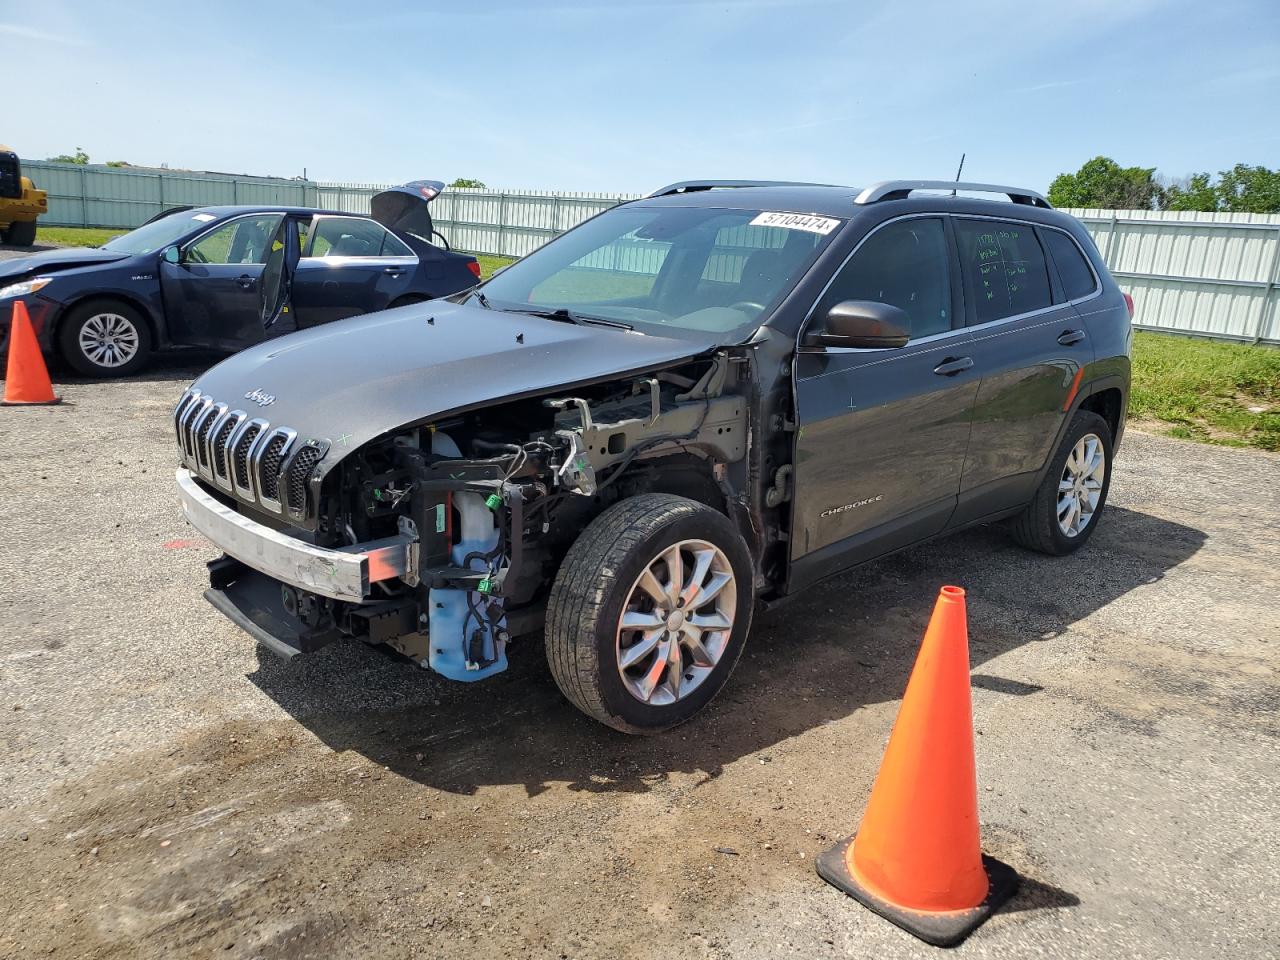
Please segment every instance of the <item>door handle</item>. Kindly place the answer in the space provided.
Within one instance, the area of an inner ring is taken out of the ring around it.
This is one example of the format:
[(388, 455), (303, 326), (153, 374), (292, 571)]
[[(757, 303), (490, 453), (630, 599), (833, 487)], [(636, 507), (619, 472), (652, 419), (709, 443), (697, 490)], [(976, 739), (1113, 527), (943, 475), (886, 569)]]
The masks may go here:
[(958, 358), (948, 358), (934, 368), (934, 373), (940, 375), (949, 376), (953, 376), (971, 368), (974, 366), (974, 361), (968, 357), (960, 357)]
[(384, 267), (384, 273), (394, 277), (402, 275), (405, 268), (393, 266)]
[(1084, 331), (1080, 330), (1068, 330), (1057, 336), (1057, 342), (1062, 345), (1067, 346), (1073, 345), (1084, 340), (1086, 335)]
[(239, 286), (247, 290), (252, 288), (256, 281), (253, 276), (246, 274), (236, 278), (236, 281)]

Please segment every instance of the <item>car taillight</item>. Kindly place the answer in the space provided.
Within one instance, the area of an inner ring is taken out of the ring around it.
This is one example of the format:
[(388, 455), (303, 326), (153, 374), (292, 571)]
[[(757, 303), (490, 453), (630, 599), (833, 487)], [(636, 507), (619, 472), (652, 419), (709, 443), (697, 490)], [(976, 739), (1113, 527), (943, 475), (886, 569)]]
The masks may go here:
[(1135, 312), (1134, 301), (1131, 295), (1127, 293), (1122, 293), (1123, 297), (1125, 301), (1130, 319), (1133, 318)]
[[(481, 274), (481, 268), (478, 261), (472, 260), (467, 263), (467, 267), (475, 277), (480, 278)], [(1131, 306), (1131, 315), (1132, 313), (1132, 304)]]

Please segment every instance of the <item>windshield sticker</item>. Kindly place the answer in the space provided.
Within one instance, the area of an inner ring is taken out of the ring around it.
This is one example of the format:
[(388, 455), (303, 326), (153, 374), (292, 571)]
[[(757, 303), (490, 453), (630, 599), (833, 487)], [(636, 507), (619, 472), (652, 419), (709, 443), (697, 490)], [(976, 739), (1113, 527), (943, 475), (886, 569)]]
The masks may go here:
[(204, 213), (200, 213), (192, 215), (192, 219), (199, 222), (207, 222), (216, 219), (215, 215)]
[(822, 235), (826, 235), (833, 231), (841, 222), (837, 219), (808, 215), (778, 212), (763, 212), (750, 222), (751, 226), (775, 227), (813, 232)]

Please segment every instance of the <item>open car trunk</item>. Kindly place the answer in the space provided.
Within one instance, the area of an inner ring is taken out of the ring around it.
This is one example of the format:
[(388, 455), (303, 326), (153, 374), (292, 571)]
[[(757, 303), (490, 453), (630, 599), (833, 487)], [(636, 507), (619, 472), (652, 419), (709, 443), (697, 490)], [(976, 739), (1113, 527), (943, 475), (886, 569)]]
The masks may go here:
[(389, 229), (414, 234), (430, 243), (435, 232), (429, 210), (429, 204), (446, 186), (441, 181), (419, 180), (388, 189), (371, 197), (371, 216), (378, 222)]

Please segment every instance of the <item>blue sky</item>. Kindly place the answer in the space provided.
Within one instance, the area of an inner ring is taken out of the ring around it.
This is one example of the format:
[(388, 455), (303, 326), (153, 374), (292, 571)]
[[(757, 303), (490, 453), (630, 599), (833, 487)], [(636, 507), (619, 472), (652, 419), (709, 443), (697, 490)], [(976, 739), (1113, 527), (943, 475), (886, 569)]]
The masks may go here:
[(26, 157), (41, 158), (83, 146), (95, 160), (279, 175), (374, 182), (466, 176), (504, 187), (637, 191), (691, 177), (795, 179), (857, 184), (893, 177), (953, 177), (961, 151), (968, 152), (965, 177), (1046, 188), (1053, 176), (1099, 154), (1174, 176), (1246, 162), (1280, 168), (1280, 2), (1273, 0), (1116, 0), (941, 2), (731, 0), (438, 3), (73, 3), (0, 0), (0, 57), (7, 79), (26, 78), (7, 94), (0, 138)]

